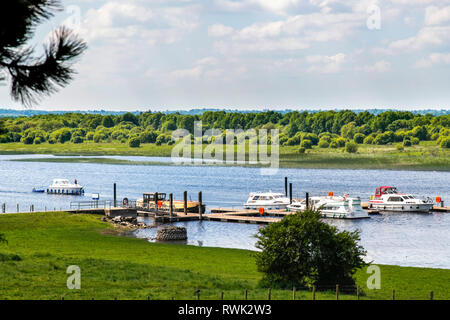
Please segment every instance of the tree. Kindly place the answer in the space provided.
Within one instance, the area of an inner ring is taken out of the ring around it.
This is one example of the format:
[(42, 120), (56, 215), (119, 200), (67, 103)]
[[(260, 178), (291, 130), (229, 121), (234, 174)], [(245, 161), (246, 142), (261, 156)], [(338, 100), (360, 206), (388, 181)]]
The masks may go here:
[(256, 237), (258, 239), (256, 247), (262, 251), (256, 253), (256, 262), (258, 270), (263, 273), (263, 285), (286, 288), (317, 285), (350, 285), (354, 284), (353, 276), (356, 270), (366, 265), (363, 259), (366, 251), (357, 243), (360, 239), (358, 231), (345, 231), (339, 232), (337, 228), (320, 220), (320, 213), (311, 209), (287, 216), (280, 221), (272, 224), (260, 230)]
[[(54, 31), (50, 40), (44, 48), (44, 55), (36, 58), (34, 48), (27, 47), (27, 43), (32, 37), (38, 25), (49, 19), (62, 8), (59, 0), (11, 0), (7, 2), (8, 6), (0, 11), (0, 70), (10, 75), (11, 88), (10, 92), (13, 99), (26, 105), (30, 105), (36, 102), (40, 96), (54, 93), (58, 88), (67, 85), (72, 78), (75, 72), (72, 68), (73, 61), (82, 54), (87, 47), (85, 42), (72, 33), (67, 27), (61, 27)], [(6, 77), (0, 75), (0, 81), (5, 81)]]
[(114, 121), (112, 117), (113, 116), (108, 115), (104, 117), (103, 118), (101, 124), (102, 125), (107, 128), (109, 128), (114, 127), (115, 123), (114, 125)]

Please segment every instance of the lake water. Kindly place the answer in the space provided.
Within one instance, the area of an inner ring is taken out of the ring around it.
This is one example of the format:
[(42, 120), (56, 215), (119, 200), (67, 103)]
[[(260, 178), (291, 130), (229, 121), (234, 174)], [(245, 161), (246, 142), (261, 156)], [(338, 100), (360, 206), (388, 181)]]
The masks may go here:
[[(154, 166), (81, 163), (18, 162), (9, 160), (15, 159), (52, 157), (47, 155), (0, 155), (0, 203), (6, 203), (7, 212), (16, 212), (18, 203), (21, 211), (29, 211), (30, 205), (34, 204), (35, 210), (69, 209), (71, 201), (90, 200), (92, 193), (100, 193), (102, 199), (112, 199), (113, 183), (117, 183), (118, 198), (137, 199), (144, 192), (155, 191), (173, 193), (176, 199), (181, 199), (185, 189), (192, 200), (196, 200), (199, 191), (203, 191), (203, 200), (209, 208), (220, 206), (234, 207), (242, 206), (251, 191), (284, 191), (284, 176), (289, 177), (289, 182), (293, 183), (294, 197), (304, 197), (305, 192), (315, 195), (325, 195), (331, 190), (337, 195), (348, 193), (353, 196), (359, 196), (366, 202), (377, 186), (394, 185), (401, 191), (411, 193), (420, 197), (441, 197), (450, 204), (450, 172), (374, 170), (280, 169), (274, 176), (262, 176), (259, 168), (212, 166), (182, 166), (160, 165)], [(373, 216), (369, 219), (356, 221), (344, 220), (326, 220), (342, 230), (361, 230), (361, 243), (368, 253), (367, 260), (382, 264), (429, 267), (450, 268), (450, 213), (434, 213), (429, 215), (419, 214), (389, 214)], [(202, 221), (194, 222), (176, 223), (188, 228), (188, 245), (213, 246), (255, 250), (255, 234), (261, 226), (255, 225)], [(86, 195), (82, 197), (63, 196), (31, 193), (33, 187), (48, 186), (54, 178), (76, 179), (86, 190)], [(135, 161), (145, 161), (168, 162), (169, 158), (107, 156), (111, 158)], [(136, 230), (135, 236), (149, 239), (154, 238), (156, 229)]]

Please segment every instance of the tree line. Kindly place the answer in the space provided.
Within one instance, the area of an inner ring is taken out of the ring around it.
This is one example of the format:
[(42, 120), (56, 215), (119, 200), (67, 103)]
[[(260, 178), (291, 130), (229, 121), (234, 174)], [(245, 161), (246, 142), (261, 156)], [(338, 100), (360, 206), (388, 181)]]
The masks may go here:
[(417, 144), (421, 141), (434, 141), (443, 148), (450, 148), (450, 115), (434, 116), (430, 114), (420, 115), (404, 111), (388, 111), (375, 115), (367, 111), (357, 113), (350, 110), (341, 111), (301, 112), (294, 111), (286, 113), (272, 111), (248, 113), (217, 111), (207, 111), (200, 115), (185, 115), (177, 113), (168, 114), (161, 112), (144, 112), (137, 115), (130, 113), (119, 115), (106, 115), (75, 113), (36, 115), (30, 117), (0, 118), (0, 143), (20, 142), (25, 144), (58, 143), (71, 143), (78, 144), (87, 142), (98, 143), (127, 143), (132, 147), (139, 147), (142, 143), (173, 144), (171, 133), (177, 129), (186, 129), (193, 134), (195, 121), (202, 121), (202, 130), (217, 129), (223, 132), (227, 129), (257, 129), (278, 129), (280, 133), (278, 137), (280, 144), (286, 146), (299, 146), (300, 152), (315, 146), (322, 148), (339, 148), (361, 144), (385, 145), (394, 143), (406, 147)]

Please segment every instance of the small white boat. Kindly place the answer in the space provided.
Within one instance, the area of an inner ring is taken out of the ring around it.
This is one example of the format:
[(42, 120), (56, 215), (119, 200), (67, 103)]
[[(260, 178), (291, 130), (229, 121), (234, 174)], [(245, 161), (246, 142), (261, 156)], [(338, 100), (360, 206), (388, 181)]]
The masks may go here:
[(431, 211), (433, 207), (433, 201), (429, 198), (425, 200), (416, 198), (413, 195), (401, 193), (398, 192), (397, 188), (389, 186), (381, 186), (383, 187), (376, 188), (375, 195), (370, 198), (369, 205), (369, 209), (373, 209), (382, 212), (422, 212), (427, 213)]
[(247, 201), (244, 205), (244, 209), (257, 209), (262, 208), (270, 210), (277, 209), (285, 209), (290, 203), (290, 199), (285, 196), (284, 194), (280, 193), (275, 193), (271, 191), (269, 192), (260, 192), (250, 193), (249, 197)]
[[(336, 196), (331, 195), (327, 196), (323, 196), (311, 197), (309, 201), (309, 207), (313, 209), (317, 210), (321, 213), (323, 218), (350, 219), (358, 219), (369, 218), (368, 212), (362, 209), (361, 205), (361, 201), (359, 197), (355, 197), (351, 198), (347, 195), (343, 196)], [(299, 201), (295, 201), (287, 207), (290, 211), (302, 211), (306, 210), (306, 199)]]
[(83, 186), (79, 185), (76, 179), (74, 183), (70, 183), (69, 180), (65, 179), (54, 179), (52, 185), (48, 186), (46, 191), (49, 194), (74, 195), (80, 195), (84, 194), (84, 190)]

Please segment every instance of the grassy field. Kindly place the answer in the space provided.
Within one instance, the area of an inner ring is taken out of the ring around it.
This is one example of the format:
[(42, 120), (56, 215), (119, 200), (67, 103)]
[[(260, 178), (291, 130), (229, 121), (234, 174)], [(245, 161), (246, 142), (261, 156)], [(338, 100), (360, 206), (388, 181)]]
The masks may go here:
[[(409, 147), (404, 150), (398, 150), (392, 145), (383, 146), (369, 145), (359, 145), (358, 153), (352, 154), (344, 152), (342, 148), (338, 149), (322, 149), (315, 147), (304, 154), (297, 153), (298, 147), (280, 147), (280, 167), (307, 168), (377, 169), (424, 170), (450, 171), (450, 150), (441, 148), (433, 142), (421, 142), (420, 145)], [(166, 145), (159, 146), (152, 144), (145, 144), (138, 148), (130, 148), (127, 144), (113, 143), (53, 144), (27, 145), (20, 143), (11, 143), (7, 144), (0, 144), (0, 154), (49, 154), (70, 156), (83, 155), (93, 156), (98, 155), (161, 156), (170, 157), (173, 147)], [(90, 162), (116, 164), (138, 164), (155, 165), (160, 163), (151, 161), (133, 162), (123, 160), (99, 158), (91, 159), (81, 159), (77, 158), (69, 159), (59, 159), (50, 158), (46, 159), (30, 160), (31, 161), (72, 162)]]
[[(101, 222), (99, 216), (75, 215), (58, 212), (12, 215), (0, 215), (0, 232), (5, 234), (9, 244), (0, 244), (0, 299), (91, 299), (147, 299), (195, 299), (194, 290), (201, 289), (201, 299), (218, 299), (223, 291), (225, 299), (242, 299), (245, 289), (249, 289), (249, 299), (266, 299), (268, 290), (258, 286), (261, 275), (257, 272), (252, 251), (151, 243), (126, 236), (119, 236), (117, 229), (108, 224)], [(356, 278), (364, 293), (363, 299), (390, 299), (395, 287), (397, 299), (427, 299), (432, 289), (436, 299), (450, 299), (450, 270), (381, 266), (381, 290), (368, 290), (365, 284), (369, 275), (363, 269), (357, 272)], [(70, 265), (78, 265), (81, 269), (81, 290), (67, 290), (66, 285), (67, 275), (66, 268)], [(272, 299), (292, 299), (291, 290), (272, 290)], [(334, 292), (317, 292), (317, 299), (334, 299)], [(311, 299), (311, 291), (298, 291), (297, 299)], [(356, 299), (354, 294), (341, 294), (339, 299)]]

